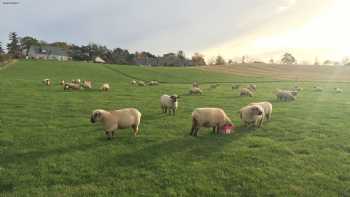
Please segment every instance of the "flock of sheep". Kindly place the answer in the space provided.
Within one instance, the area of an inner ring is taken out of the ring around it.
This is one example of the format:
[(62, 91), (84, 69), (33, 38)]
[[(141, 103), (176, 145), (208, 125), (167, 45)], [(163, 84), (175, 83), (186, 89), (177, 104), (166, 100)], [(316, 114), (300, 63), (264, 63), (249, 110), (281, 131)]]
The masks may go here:
[[(132, 108), (123, 109), (108, 111), (101, 109), (97, 109), (92, 112), (90, 119), (91, 123), (101, 122), (104, 128), (105, 133), (108, 139), (112, 138), (115, 131), (119, 129), (132, 128), (135, 136), (136, 136), (138, 132), (142, 114), (138, 109)], [(197, 136), (198, 132), (201, 127), (213, 129), (213, 133), (218, 134), (228, 134), (232, 132), (235, 127), (231, 120), (224, 111), (223, 109), (217, 108), (196, 108), (192, 113), (192, 126), (190, 135)], [(273, 105), (267, 101), (262, 102), (255, 102), (241, 108), (239, 112), (242, 125), (249, 128), (251, 126), (259, 128), (262, 126), (263, 122), (271, 119)], [(175, 115), (178, 105), (178, 99), (181, 97), (177, 95), (167, 95), (165, 94), (160, 97), (160, 104), (162, 112)], [(82, 82), (78, 79), (70, 82), (60, 81), (60, 85), (64, 86), (64, 90), (80, 90), (81, 88), (88, 89), (92, 89), (92, 83), (89, 79)], [(301, 87), (296, 86), (291, 90), (277, 90), (276, 95), (277, 99), (281, 101), (291, 101), (295, 100), (299, 92), (303, 90)], [(252, 97), (257, 90), (257, 86), (254, 84), (250, 84), (245, 87), (241, 87), (238, 85), (233, 85), (231, 89), (239, 89), (240, 87), (239, 95)], [(148, 82), (132, 80), (130, 84), (142, 86), (151, 85), (149, 86), (159, 85), (159, 81), (152, 81)], [(202, 90), (199, 86), (197, 82), (194, 82), (189, 92), (190, 95), (202, 94)], [(100, 88), (101, 91), (107, 91), (111, 88), (108, 83), (104, 83)], [(51, 79), (44, 79), (43, 84), (50, 86), (51, 84)], [(339, 88), (335, 88), (335, 93), (341, 93), (344, 91)], [(322, 87), (314, 87), (314, 91), (323, 91)], [(210, 85), (210, 88), (215, 88), (219, 86), (218, 84)]]

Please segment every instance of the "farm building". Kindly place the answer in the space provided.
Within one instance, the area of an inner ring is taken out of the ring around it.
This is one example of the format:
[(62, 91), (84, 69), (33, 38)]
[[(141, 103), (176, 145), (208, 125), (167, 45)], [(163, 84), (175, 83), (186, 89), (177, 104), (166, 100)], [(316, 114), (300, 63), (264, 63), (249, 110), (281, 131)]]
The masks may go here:
[(56, 47), (50, 46), (31, 46), (28, 53), (28, 58), (35, 59), (55, 60), (64, 61), (71, 59), (68, 54), (64, 49)]

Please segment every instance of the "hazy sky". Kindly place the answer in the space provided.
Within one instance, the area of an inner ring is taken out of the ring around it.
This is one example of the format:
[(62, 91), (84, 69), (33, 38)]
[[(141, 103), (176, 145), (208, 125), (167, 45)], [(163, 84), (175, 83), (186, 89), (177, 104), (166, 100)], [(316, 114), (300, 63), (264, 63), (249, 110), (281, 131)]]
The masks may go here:
[[(66, 41), (70, 43), (83, 44), (93, 42), (107, 46), (111, 48), (118, 47), (124, 48), (134, 51), (146, 50), (158, 54), (183, 50), (189, 55), (195, 52), (202, 52), (208, 57), (220, 54), (227, 58), (234, 58), (244, 55), (259, 59), (278, 58), (285, 52), (289, 51), (295, 54), (300, 59), (329, 58), (341, 58), (346, 55), (350, 55), (350, 43), (348, 38), (350, 34), (348, 22), (350, 15), (348, 11), (350, 4), (349, 0), (218, 0), (125, 0), (62, 0), (58, 1), (48, 0), (0, 0), (0, 41), (7, 42), (8, 32), (16, 31), (20, 36), (29, 35), (49, 42), (58, 41)], [(19, 2), (14, 5), (3, 2)]]

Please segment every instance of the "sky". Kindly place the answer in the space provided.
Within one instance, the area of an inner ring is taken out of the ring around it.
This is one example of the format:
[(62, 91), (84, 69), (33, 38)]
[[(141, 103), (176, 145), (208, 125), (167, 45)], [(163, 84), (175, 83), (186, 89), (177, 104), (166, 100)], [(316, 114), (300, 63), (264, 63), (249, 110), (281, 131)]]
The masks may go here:
[(176, 52), (183, 49), (188, 56), (196, 52), (202, 53), (208, 58), (218, 55), (228, 58), (237, 59), (242, 56), (246, 56), (250, 59), (265, 61), (271, 58), (278, 59), (286, 52), (290, 52), (300, 61), (307, 61), (312, 62), (316, 57), (321, 61), (327, 59), (340, 60), (346, 56), (350, 56), (350, 26), (348, 25), (350, 1), (346, 0), (218, 0), (149, 0), (145, 1), (135, 0), (62, 0), (58, 1), (48, 0), (0, 0), (0, 40), (4, 43), (8, 42), (8, 33), (15, 31), (21, 36), (32, 36), (38, 39), (50, 42), (63, 41), (80, 45), (87, 44), (92, 42), (112, 48), (120, 47), (133, 51), (149, 51), (158, 55), (169, 52)]

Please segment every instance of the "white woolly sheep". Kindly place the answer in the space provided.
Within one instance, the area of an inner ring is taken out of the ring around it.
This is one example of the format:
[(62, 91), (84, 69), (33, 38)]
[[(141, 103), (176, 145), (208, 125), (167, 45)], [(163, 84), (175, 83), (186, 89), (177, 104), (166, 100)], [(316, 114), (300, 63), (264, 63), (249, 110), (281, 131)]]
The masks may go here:
[(254, 94), (250, 89), (246, 88), (242, 88), (240, 91), (240, 96), (247, 96), (252, 97)]
[(218, 133), (226, 127), (233, 127), (233, 125), (230, 119), (222, 109), (218, 108), (196, 108), (192, 113), (192, 126), (190, 135), (194, 136), (198, 136), (198, 132), (201, 127), (209, 128), (213, 128), (213, 133)]
[(162, 95), (160, 98), (161, 110), (162, 108), (163, 113), (165, 113), (169, 112), (169, 116), (170, 115), (172, 111), (173, 115), (175, 115), (176, 110), (178, 106), (178, 101), (176, 100), (180, 97), (176, 95), (168, 96), (170, 95)]
[(136, 80), (132, 80), (131, 83), (131, 85), (137, 85), (137, 81)]
[(92, 87), (92, 81), (90, 80), (84, 80), (82, 86), (83, 88), (87, 89), (91, 89)]
[(159, 85), (159, 82), (157, 81), (152, 81), (148, 82), (149, 87), (150, 86), (154, 86)]
[(343, 91), (343, 89), (339, 88), (335, 88), (336, 93), (342, 93)]
[(259, 128), (261, 127), (265, 116), (264, 111), (264, 109), (259, 105), (249, 105), (240, 109), (240, 118), (242, 122), (245, 127), (248, 127), (252, 125)]
[(110, 89), (110, 85), (107, 83), (103, 83), (100, 88), (101, 91), (109, 91)]
[(200, 88), (196, 87), (192, 87), (192, 88), (189, 92), (190, 95), (201, 95), (202, 94), (202, 90)]
[(44, 84), (48, 86), (52, 85), (51, 84), (51, 80), (49, 79), (45, 79), (41, 82)]
[(286, 91), (281, 91), (281, 90), (277, 92), (276, 95), (277, 99), (283, 101), (292, 101), (296, 100), (296, 97), (291, 94), (290, 92)]
[(141, 119), (141, 114), (138, 109), (132, 108), (124, 108), (126, 109), (122, 109), (111, 111), (107, 111), (100, 109), (94, 110), (91, 115), (90, 121), (93, 123), (100, 121), (103, 125), (105, 133), (108, 139), (111, 139), (113, 136), (115, 131), (118, 129), (132, 128), (133, 130), (134, 136), (136, 136), (138, 132)]
[(270, 120), (272, 115), (272, 110), (273, 108), (271, 103), (266, 101), (264, 102), (260, 102), (248, 104), (251, 105), (258, 105), (263, 108), (264, 112), (264, 116), (265, 120)]
[(143, 81), (137, 81), (137, 84), (140, 86), (146, 86), (146, 83)]
[(256, 92), (257, 87), (256, 86), (255, 84), (250, 84), (247, 86), (247, 90), (248, 89), (252, 92)]
[(65, 83), (63, 87), (64, 87), (64, 90), (80, 90), (81, 88), (80, 84), (70, 83)]

